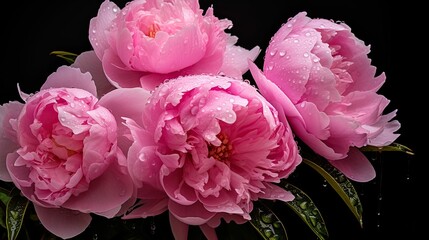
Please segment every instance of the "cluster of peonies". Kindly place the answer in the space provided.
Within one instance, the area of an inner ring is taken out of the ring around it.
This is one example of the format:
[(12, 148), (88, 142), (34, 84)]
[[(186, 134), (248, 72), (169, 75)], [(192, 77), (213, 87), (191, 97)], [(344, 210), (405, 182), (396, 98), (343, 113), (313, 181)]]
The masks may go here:
[[(230, 20), (216, 18), (212, 6), (203, 13), (197, 0), (132, 0), (121, 10), (115, 3), (105, 0), (89, 24), (89, 39), (93, 49), (80, 54), (73, 64), (60, 67), (50, 75), (37, 93), (29, 94), (20, 91), (23, 102), (13, 101), (0, 105), (0, 180), (13, 183), (32, 202), (43, 227), (61, 238), (70, 238), (80, 234), (89, 226), (92, 214), (110, 218), (132, 219), (158, 215), (168, 210), (173, 234), (178, 239), (186, 239), (189, 225), (198, 225), (208, 239), (216, 239), (215, 229), (222, 221), (241, 223), (249, 221), (254, 202), (263, 199), (291, 201), (295, 196), (276, 184), (291, 174), (302, 161), (296, 137), (352, 180), (365, 182), (375, 178), (375, 170), (358, 148), (365, 146), (386, 146), (395, 141), (400, 124), (394, 119), (396, 112), (382, 114), (390, 100), (376, 93), (385, 81), (385, 74), (375, 76), (376, 69), (368, 57), (369, 47), (356, 37), (346, 24), (323, 19), (311, 19), (302, 12), (291, 18), (276, 32), (265, 51), (263, 68), (259, 69), (254, 62), (262, 50), (257, 46), (250, 50), (237, 46), (237, 37), (225, 32), (233, 26)], [(249, 70), (257, 87), (242, 77)]]

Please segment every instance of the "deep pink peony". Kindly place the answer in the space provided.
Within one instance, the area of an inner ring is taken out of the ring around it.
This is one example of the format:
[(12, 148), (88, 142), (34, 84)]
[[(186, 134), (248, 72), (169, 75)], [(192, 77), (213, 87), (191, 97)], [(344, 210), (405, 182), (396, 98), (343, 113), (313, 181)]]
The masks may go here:
[(368, 145), (377, 146), (385, 146), (396, 140), (399, 135), (394, 133), (400, 128), (399, 122), (393, 119), (396, 115), (396, 110), (383, 116), (383, 112), (390, 101), (383, 96), (376, 93), (385, 81), (384, 73), (375, 78), (376, 70), (368, 56), (370, 49), (352, 33), (350, 27), (343, 23), (337, 23), (323, 19), (310, 19), (305, 12), (301, 12), (284, 24), (273, 37), (265, 53), (263, 73), (252, 63), (251, 70), (257, 84), (263, 95), (287, 116), (294, 132), (302, 140), (317, 153), (324, 157), (351, 179), (358, 181), (369, 181), (375, 177), (375, 172), (371, 164), (357, 148)]
[(213, 8), (209, 8), (204, 15), (197, 0), (136, 0), (128, 2), (122, 10), (114, 3), (106, 0), (101, 5), (97, 16), (90, 20), (89, 39), (96, 54), (102, 62), (103, 68), (109, 80), (117, 87), (134, 87), (141, 86), (146, 89), (152, 90), (166, 79), (170, 79), (178, 76), (203, 73), (208, 74), (224, 74), (231, 77), (240, 78), (248, 69), (247, 59), (255, 59), (260, 51), (259, 47), (255, 47), (250, 51), (236, 45), (237, 37), (226, 34), (225, 30), (232, 27), (232, 23), (227, 19), (219, 20), (213, 13)]
[[(293, 195), (275, 184), (292, 173), (302, 160), (292, 133), (286, 120), (280, 121), (276, 110), (258, 93), (256, 89), (245, 81), (227, 77), (202, 75), (180, 77), (161, 84), (147, 100), (137, 119), (125, 118), (133, 140), (127, 156), (129, 171), (137, 187), (137, 196), (143, 204), (124, 217), (127, 219), (153, 216), (169, 210), (172, 229), (176, 239), (186, 239), (188, 225), (199, 225), (208, 238), (217, 238), (214, 229), (219, 225), (221, 219), (242, 223), (250, 219), (249, 213), (253, 210), (253, 202), (261, 198), (288, 201), (293, 200)], [(109, 92), (106, 97), (118, 91), (136, 91), (132, 89), (122, 89)], [(112, 112), (125, 110), (118, 105), (111, 108)], [(121, 101), (119, 97), (116, 102)]]
[(44, 227), (56, 235), (63, 238), (71, 238), (83, 232), (88, 226), (91, 220), (91, 213), (110, 218), (123, 213), (122, 204), (128, 204), (133, 194), (133, 183), (124, 166), (125, 156), (117, 146), (116, 123), (114, 116), (105, 108), (99, 105), (95, 86), (90, 73), (83, 73), (77, 68), (63, 66), (50, 75), (40, 91), (32, 95), (22, 94), (25, 103), (11, 102), (0, 106), (0, 130), (2, 143), (8, 143), (0, 146), (0, 157), (7, 160), (0, 165), (0, 179), (4, 181), (12, 181), (34, 205), (37, 214)]

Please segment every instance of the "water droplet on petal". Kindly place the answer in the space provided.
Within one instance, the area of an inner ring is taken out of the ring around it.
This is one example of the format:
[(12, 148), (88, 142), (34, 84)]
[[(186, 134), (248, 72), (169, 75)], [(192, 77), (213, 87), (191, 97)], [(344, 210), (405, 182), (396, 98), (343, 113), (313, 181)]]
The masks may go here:
[(283, 50), (279, 52), (279, 55), (282, 57), (286, 55), (286, 51)]

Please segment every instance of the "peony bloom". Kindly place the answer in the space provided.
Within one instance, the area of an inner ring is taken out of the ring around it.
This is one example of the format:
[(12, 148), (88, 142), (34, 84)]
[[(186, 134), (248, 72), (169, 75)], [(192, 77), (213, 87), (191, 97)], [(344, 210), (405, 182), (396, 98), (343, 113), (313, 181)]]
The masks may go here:
[(6, 160), (0, 164), (0, 179), (4, 181), (12, 181), (34, 205), (37, 215), (45, 228), (61, 238), (71, 238), (83, 232), (88, 226), (91, 220), (91, 213), (110, 218), (122, 213), (122, 204), (128, 204), (133, 195), (133, 185), (124, 165), (125, 157), (121, 150), (117, 147), (116, 124), (114, 116), (105, 108), (99, 105), (96, 95), (96, 87), (89, 73), (84, 74), (77, 68), (62, 66), (55, 72), (51, 74), (39, 92), (28, 96), (22, 95), (26, 103), (12, 102), (0, 106), (0, 130), (2, 143), (8, 143), (0, 146), (0, 155)]
[(263, 95), (287, 116), (292, 128), (298, 137), (317, 153), (329, 160), (332, 164), (350, 178), (357, 181), (369, 181), (375, 177), (375, 172), (371, 164), (357, 148), (367, 145), (378, 146), (390, 145), (400, 135), (393, 133), (400, 128), (399, 122), (393, 119), (396, 115), (396, 110), (385, 115), (382, 113), (390, 101), (383, 96), (376, 93), (385, 81), (384, 73), (375, 78), (376, 70), (368, 56), (370, 49), (352, 33), (350, 27), (343, 23), (336, 23), (323, 19), (310, 19), (305, 12), (301, 12), (284, 24), (273, 37), (265, 53), (263, 73), (252, 63), (251, 70), (255, 80)]
[[(157, 215), (169, 209), (171, 226), (176, 239), (186, 239), (188, 225), (199, 225), (209, 239), (216, 239), (215, 229), (220, 223), (221, 219), (242, 223), (250, 219), (249, 213), (253, 210), (253, 202), (259, 199), (274, 199), (284, 201), (290, 201), (294, 198), (292, 194), (275, 184), (279, 183), (280, 179), (288, 177), (302, 160), (292, 133), (285, 119), (279, 120), (276, 110), (258, 93), (256, 89), (245, 81), (227, 77), (203, 75), (192, 75), (170, 80), (161, 84), (147, 100), (137, 119), (125, 118), (130, 131), (133, 143), (129, 149), (127, 158), (129, 172), (137, 187), (137, 196), (142, 204), (124, 217), (125, 219), (138, 218)], [(115, 115), (115, 108), (124, 111), (118, 104), (111, 110)], [(117, 89), (106, 95), (113, 94), (117, 91), (134, 91)]]
[(248, 69), (247, 59), (255, 59), (260, 51), (259, 47), (254, 47), (251, 51), (235, 45), (237, 37), (229, 35), (224, 31), (232, 27), (231, 21), (224, 19), (220, 20), (213, 15), (213, 8), (209, 8), (204, 15), (197, 0), (136, 0), (128, 2), (124, 9), (119, 9), (115, 3), (106, 0), (101, 5), (97, 16), (90, 20), (89, 39), (96, 54), (101, 61), (104, 70), (108, 78), (115, 87), (142, 87), (151, 91), (166, 79), (170, 79), (178, 76), (192, 74), (224, 74), (231, 77), (240, 78)]

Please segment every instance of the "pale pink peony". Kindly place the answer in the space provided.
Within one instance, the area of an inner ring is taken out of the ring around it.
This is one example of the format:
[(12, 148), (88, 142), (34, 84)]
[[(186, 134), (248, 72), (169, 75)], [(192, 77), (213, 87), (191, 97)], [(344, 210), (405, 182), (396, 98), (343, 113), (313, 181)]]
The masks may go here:
[[(250, 219), (249, 213), (253, 210), (253, 202), (261, 198), (285, 201), (290, 201), (294, 198), (292, 194), (275, 184), (292, 173), (302, 160), (292, 133), (285, 118), (279, 120), (277, 112), (250, 84), (244, 81), (227, 77), (203, 75), (192, 75), (170, 80), (160, 85), (149, 98), (139, 114), (121, 114), (139, 116), (137, 119), (125, 118), (126, 124), (129, 128), (133, 142), (127, 156), (129, 172), (137, 187), (137, 196), (142, 204), (124, 217), (126, 219), (154, 216), (168, 210), (170, 214), (170, 223), (176, 239), (186, 239), (188, 225), (199, 225), (209, 239), (216, 239), (215, 229), (220, 223), (221, 219), (242, 223)], [(125, 111), (118, 103), (122, 99), (118, 97), (115, 107), (106, 106), (115, 114), (115, 110)], [(119, 91), (136, 91), (133, 89), (123, 89)], [(116, 90), (105, 95), (115, 94)]]
[(324, 157), (351, 179), (364, 182), (375, 178), (375, 172), (371, 164), (357, 148), (368, 145), (377, 146), (383, 146), (391, 144), (400, 135), (395, 133), (400, 127), (399, 121), (393, 120), (396, 115), (396, 110), (385, 115), (382, 113), (390, 101), (383, 96), (376, 93), (385, 81), (384, 73), (376, 77), (376, 68), (372, 66), (369, 57), (370, 47), (366, 45), (352, 33), (350, 27), (345, 24), (323, 19), (310, 19), (305, 12), (301, 12), (284, 24), (273, 37), (265, 53), (263, 73), (252, 63), (251, 70), (257, 84), (263, 95), (287, 116), (292, 128), (298, 137), (317, 153)]
[(129, 204), (134, 192), (132, 181), (126, 170), (125, 164), (125, 156), (117, 146), (116, 123), (114, 116), (105, 108), (99, 105), (96, 95), (96, 88), (90, 73), (82, 73), (80, 69), (66, 66), (62, 66), (48, 77), (41, 90), (33, 95), (22, 94), (25, 103), (11, 102), (0, 106), (0, 130), (2, 142), (8, 143), (0, 146), (0, 154), (5, 160), (0, 166), (0, 179), (4, 181), (12, 181), (34, 205), (37, 215), (45, 228), (61, 238), (71, 238), (83, 232), (88, 226), (91, 220), (91, 213), (110, 218), (123, 213), (122, 204)]
[(240, 78), (248, 69), (247, 59), (255, 59), (260, 51), (259, 47), (254, 47), (251, 51), (235, 45), (238, 38), (229, 34), (224, 31), (232, 27), (231, 21), (227, 19), (219, 20), (213, 13), (213, 8), (209, 8), (204, 15), (197, 0), (136, 0), (128, 2), (122, 10), (114, 3), (107, 0), (101, 4), (97, 16), (90, 20), (89, 40), (97, 56), (102, 62), (103, 68), (108, 78), (115, 87), (135, 87), (139, 86), (151, 90), (165, 80), (183, 75), (204, 73), (209, 74), (224, 74), (231, 77)]

